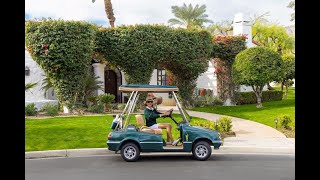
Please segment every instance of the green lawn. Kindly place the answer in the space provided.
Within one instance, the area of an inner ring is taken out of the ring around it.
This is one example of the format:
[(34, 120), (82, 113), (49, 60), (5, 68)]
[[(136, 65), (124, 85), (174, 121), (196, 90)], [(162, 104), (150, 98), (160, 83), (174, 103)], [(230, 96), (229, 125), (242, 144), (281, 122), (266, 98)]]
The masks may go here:
[[(64, 149), (87, 148), (102, 148), (106, 147), (107, 136), (111, 129), (110, 128), (113, 117), (110, 115), (106, 115), (104, 116), (88, 116), (66, 117), (59, 117), (43, 119), (26, 119), (25, 124), (25, 151), (34, 151), (49, 150)], [(179, 131), (175, 129), (176, 125), (168, 118), (160, 118), (156, 121), (159, 123), (166, 122), (172, 124), (174, 128), (172, 133), (174, 138), (175, 139), (179, 137)], [(182, 119), (180, 115), (174, 115), (174, 117), (178, 122)], [(203, 121), (208, 121), (206, 120), (193, 117), (192, 121), (200, 120)], [(134, 124), (135, 122), (133, 118), (131, 118), (130, 124)], [(166, 134), (163, 130), (163, 136), (166, 140)]]
[[(290, 87), (288, 97), (286, 100), (267, 102), (263, 102), (263, 108), (258, 109), (255, 104), (244, 105), (234, 106), (221, 106), (201, 107), (190, 109), (191, 110), (212, 113), (237, 117), (250, 120), (264, 124), (275, 128), (274, 119), (280, 115), (286, 114), (294, 121), (290, 125), (294, 125), (295, 113), (295, 94), (294, 87)], [(280, 87), (275, 89), (280, 90)]]

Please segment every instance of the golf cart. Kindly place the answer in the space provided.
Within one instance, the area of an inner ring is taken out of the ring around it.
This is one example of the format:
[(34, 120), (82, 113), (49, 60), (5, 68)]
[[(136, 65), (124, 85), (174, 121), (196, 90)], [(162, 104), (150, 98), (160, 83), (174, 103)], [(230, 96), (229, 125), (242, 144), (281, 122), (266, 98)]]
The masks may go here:
[[(178, 88), (174, 86), (144, 85), (138, 85), (133, 84), (129, 85), (123, 85), (119, 87), (119, 92), (131, 93), (127, 103), (121, 115), (116, 115), (112, 123), (111, 128), (113, 131), (108, 134), (108, 139), (107, 141), (108, 149), (117, 153), (121, 153), (122, 158), (126, 161), (137, 161), (141, 152), (192, 152), (194, 158), (198, 160), (207, 160), (211, 155), (212, 147), (213, 145), (213, 149), (218, 149), (222, 144), (221, 136), (217, 131), (210, 129), (197, 126), (193, 126), (189, 124), (191, 119), (186, 110), (183, 109), (177, 97), (176, 92), (178, 92)], [(145, 118), (141, 115), (135, 115), (136, 123), (134, 124), (129, 124), (132, 112), (141, 93), (172, 93), (174, 99), (175, 99), (177, 107), (183, 119), (181, 122), (177, 122), (172, 115), (173, 110), (170, 110), (170, 115), (167, 116), (177, 125), (177, 130), (180, 131), (179, 143), (172, 145), (168, 145), (162, 137), (162, 129), (151, 129), (145, 126)]]

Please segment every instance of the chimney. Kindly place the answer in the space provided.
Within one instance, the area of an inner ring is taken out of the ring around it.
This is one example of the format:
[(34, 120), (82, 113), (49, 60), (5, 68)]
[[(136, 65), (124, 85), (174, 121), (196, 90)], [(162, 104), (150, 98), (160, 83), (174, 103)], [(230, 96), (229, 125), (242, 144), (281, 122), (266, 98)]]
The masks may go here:
[(242, 13), (237, 13), (234, 18), (233, 25), (233, 36), (240, 35), (245, 35), (247, 36), (246, 43), (247, 48), (253, 47), (252, 40), (252, 26), (251, 21), (249, 16)]

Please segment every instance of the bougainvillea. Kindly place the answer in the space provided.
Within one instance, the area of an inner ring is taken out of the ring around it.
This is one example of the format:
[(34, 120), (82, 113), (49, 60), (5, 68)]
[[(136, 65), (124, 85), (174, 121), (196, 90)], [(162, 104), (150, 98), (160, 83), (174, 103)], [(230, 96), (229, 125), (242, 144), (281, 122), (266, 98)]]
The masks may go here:
[(98, 59), (102, 62), (106, 62), (111, 65), (119, 67), (125, 74), (127, 83), (138, 84), (149, 84), (153, 69), (160, 66), (172, 72), (175, 80), (175, 85), (179, 86), (180, 92), (179, 93), (184, 101), (185, 105), (188, 105), (191, 98), (192, 91), (196, 84), (195, 83), (199, 75), (207, 70), (209, 60), (212, 49), (212, 43), (210, 34), (206, 31), (198, 30), (189, 30), (178, 28), (178, 29), (160, 25), (147, 25), (121, 26), (114, 28), (106, 28), (96, 27), (90, 24), (83, 22), (45, 20), (41, 22), (30, 21), (26, 25), (26, 47), (35, 61), (39, 64), (51, 81), (57, 93), (58, 98), (70, 108), (75, 101), (83, 86), (82, 82), (85, 72), (90, 64), (92, 58)]
[(179, 86), (180, 91), (179, 93), (185, 101), (186, 106), (191, 98), (192, 91), (195, 86), (195, 81), (201, 73), (205, 72), (208, 66), (208, 62), (212, 48), (212, 44), (210, 34), (205, 31), (178, 29), (160, 25), (136, 25), (134, 26), (120, 26), (112, 29), (106, 28), (98, 32), (96, 51), (105, 54), (107, 60), (112, 64), (114, 64), (122, 69), (126, 74), (128, 83), (148, 84), (150, 80), (153, 69), (159, 66), (163, 67), (171, 72), (175, 78), (175, 85)]
[(71, 109), (79, 97), (79, 93), (83, 93), (83, 80), (90, 64), (93, 51), (95, 35), (95, 27), (87, 22), (55, 20), (48, 20), (44, 19), (41, 21), (28, 21), (25, 26), (25, 45), (31, 56), (39, 65), (43, 70), (53, 86), (60, 102), (61, 103)]
[(213, 47), (211, 55), (214, 60), (213, 64), (215, 69), (215, 74), (217, 77), (217, 92), (219, 97), (222, 101), (226, 101), (228, 98), (231, 102), (231, 104), (235, 104), (235, 86), (232, 81), (231, 74), (231, 68), (237, 54), (246, 48), (246, 43), (245, 41), (247, 37), (244, 35), (239, 36), (216, 36), (212, 37)]

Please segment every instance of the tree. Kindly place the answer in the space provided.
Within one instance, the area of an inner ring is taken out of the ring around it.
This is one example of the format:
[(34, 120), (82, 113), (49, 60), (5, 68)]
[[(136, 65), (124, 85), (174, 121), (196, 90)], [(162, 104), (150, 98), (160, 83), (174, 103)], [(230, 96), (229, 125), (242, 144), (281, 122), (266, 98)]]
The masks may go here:
[(36, 86), (38, 84), (36, 83), (29, 83), (25, 84), (25, 92), (26, 92), (30, 89)]
[[(109, 22), (112, 29), (114, 27), (114, 23), (116, 18), (114, 16), (112, 5), (111, 0), (104, 0), (105, 10), (106, 13), (109, 20)], [(96, 0), (92, 0), (93, 4)]]
[(215, 70), (215, 73), (217, 77), (217, 93), (220, 100), (224, 101), (227, 106), (229, 104), (234, 105), (236, 104), (235, 99), (236, 101), (235, 93), (236, 87), (232, 80), (231, 73), (232, 69), (232, 65), (234, 62), (236, 55), (243, 50), (246, 49), (245, 41), (247, 37), (243, 35), (241, 36), (217, 36), (212, 38), (213, 46), (211, 54), (211, 57), (214, 58), (213, 62)]
[(254, 47), (245, 50), (241, 52), (236, 56), (235, 61), (232, 68), (232, 76), (233, 80), (236, 84), (243, 85), (251, 86), (257, 98), (257, 109), (262, 107), (262, 92), (264, 85), (272, 80), (283, 77), (282, 64), (282, 60), (281, 56), (277, 53), (265, 47)]
[(184, 2), (183, 6), (179, 7), (180, 6), (172, 6), (172, 12), (176, 18), (172, 18), (168, 20), (168, 23), (171, 25), (181, 25), (187, 27), (185, 28), (190, 28), (203, 27), (203, 23), (210, 23), (214, 22), (206, 18), (209, 16), (206, 14), (204, 14), (206, 10), (206, 5), (202, 5), (199, 7), (198, 3), (194, 8), (191, 4), (191, 3), (187, 6)]
[(251, 18), (252, 27), (253, 26), (256, 24), (265, 24), (269, 22), (265, 17), (270, 15), (270, 12), (266, 12), (259, 15), (260, 14), (254, 14), (253, 18)]
[(283, 86), (287, 87), (286, 88), (285, 95), (284, 94), (284, 99), (287, 99), (288, 90), (288, 86), (291, 86), (293, 82), (292, 79), (296, 78), (295, 77), (295, 56), (292, 54), (286, 54), (282, 56), (283, 62), (283, 69), (284, 73), (283, 76), (280, 81), (281, 83), (281, 90), (283, 90)]
[[(293, 9), (295, 11), (295, 1), (290, 1), (290, 2), (287, 7)], [(295, 19), (295, 12), (293, 13), (291, 15), (291, 20), (289, 21), (294, 21)]]
[[(268, 48), (276, 52), (281, 56), (283, 55), (281, 54), (290, 54), (294, 53), (294, 44), (295, 40), (293, 36), (289, 36), (289, 35), (286, 30), (286, 28), (280, 25), (274, 24), (265, 24), (258, 22), (253, 27), (252, 34), (253, 40), (257, 41), (258, 42), (263, 46)], [(269, 85), (270, 81), (266, 84), (268, 85), (268, 89), (274, 89)], [(270, 80), (273, 81), (275, 80)]]
[(221, 35), (225, 36), (232, 35), (233, 28), (232, 23), (231, 21), (226, 20), (216, 23), (213, 24), (208, 27), (207, 30), (214, 36)]
[[(208, 27), (206, 29), (214, 36), (222, 35), (223, 36), (227, 36), (232, 35), (233, 31), (233, 21), (227, 20), (221, 20), (223, 21), (214, 23)], [(263, 24), (265, 24), (269, 22), (265, 17), (270, 15), (269, 12), (264, 12), (266, 13), (258, 14), (253, 14), (255, 15), (251, 18), (251, 22), (253, 26), (258, 23)]]

